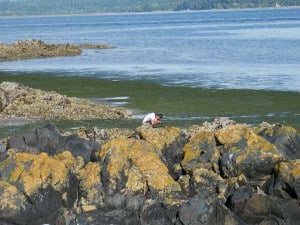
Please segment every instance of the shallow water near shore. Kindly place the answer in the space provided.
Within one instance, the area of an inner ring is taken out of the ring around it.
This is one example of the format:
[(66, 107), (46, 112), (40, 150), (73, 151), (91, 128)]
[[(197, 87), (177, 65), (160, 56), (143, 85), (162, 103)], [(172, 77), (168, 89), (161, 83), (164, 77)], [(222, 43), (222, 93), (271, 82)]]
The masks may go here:
[(11, 43), (20, 40), (33, 39), (42, 40), (46, 43), (71, 44), (77, 45), (86, 43), (97, 44), (104, 44), (116, 47), (111, 49), (83, 49), (81, 56), (71, 57), (60, 57), (0, 62), (0, 71), (37, 73), (48, 72), (68, 76), (72, 75), (117, 80), (146, 81), (169, 86), (178, 86), (194, 88), (219, 89), (238, 89), (261, 90), (292, 91), (300, 92), (300, 66), (299, 62), (300, 54), (300, 8), (277, 8), (275, 9), (228, 10), (193, 11), (173, 12), (119, 14), (109, 15), (81, 15), (5, 18), (0, 18), (0, 42)]
[[(42, 40), (47, 43), (72, 44), (90, 43), (95, 44), (106, 44), (117, 48), (103, 50), (95, 49), (83, 49), (82, 55), (74, 57), (61, 57), (0, 62), (0, 81), (17, 81), (31, 87), (53, 91), (70, 96), (75, 96), (106, 104), (124, 107), (133, 110), (133, 119), (129, 120), (59, 121), (55, 121), (62, 129), (83, 126), (120, 127), (138, 127), (144, 115), (149, 112), (159, 111), (164, 114), (163, 123), (159, 126), (175, 126), (186, 127), (192, 124), (201, 124), (205, 121), (212, 121), (217, 117), (228, 117), (236, 121), (255, 125), (265, 121), (271, 123), (279, 123), (292, 126), (300, 130), (300, 73), (299, 60), (300, 8), (277, 8), (270, 9), (198, 11), (188, 12), (101, 15), (67, 16), (0, 18), (1, 42), (11, 43), (19, 40), (34, 39)], [(31, 126), (16, 123), (9, 127), (16, 133), (16, 127), (27, 129)], [(0, 128), (8, 134), (10, 129)]]
[(133, 118), (129, 120), (102, 120), (70, 121), (40, 121), (29, 125), (25, 123), (16, 126), (12, 125), (0, 128), (0, 136), (8, 136), (23, 131), (32, 129), (36, 126), (41, 126), (46, 123), (53, 122), (62, 130), (68, 130), (83, 126), (89, 128), (96, 126), (102, 128), (135, 128), (139, 126), (144, 115), (149, 112), (158, 111), (164, 113), (163, 123), (159, 125), (160, 127), (169, 126), (176, 126), (184, 128), (194, 124), (201, 124), (206, 121), (212, 121), (218, 117), (227, 117), (238, 122), (256, 125), (262, 122), (277, 123), (288, 125), (300, 130), (300, 92), (242, 90), (225, 90), (194, 88), (162, 86), (148, 82), (134, 81), (114, 81), (96, 78), (87, 78), (71, 76), (59, 76), (47, 73), (32, 74), (26, 73), (11, 74), (2, 72), (0, 75), (0, 82), (5, 81), (15, 81), (31, 87), (57, 92), (64, 95), (90, 99), (90, 100), (110, 105), (120, 106), (132, 110), (133, 114)]

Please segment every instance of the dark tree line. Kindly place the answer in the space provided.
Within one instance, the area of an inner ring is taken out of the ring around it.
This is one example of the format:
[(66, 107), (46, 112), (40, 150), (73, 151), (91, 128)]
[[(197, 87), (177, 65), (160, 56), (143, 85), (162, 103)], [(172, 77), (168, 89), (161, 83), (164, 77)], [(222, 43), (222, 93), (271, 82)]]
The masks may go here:
[(183, 10), (195, 10), (216, 9), (239, 8), (271, 7), (280, 6), (300, 6), (300, 0), (244, 0), (112, 0), (50, 0), (0, 0), (0, 16), (19, 15), (30, 15), (53, 14), (84, 13), (118, 12), (132, 12), (153, 11), (166, 10), (170, 11)]
[(174, 9), (177, 10), (188, 10), (186, 9), (195, 10), (216, 9), (240, 8), (248, 8), (267, 7), (290, 6), (299, 6), (300, 4), (300, 0), (250, 0), (252, 1), (244, 0), (222, 0), (224, 1), (216, 0), (183, 0), (181, 4), (180, 4)]

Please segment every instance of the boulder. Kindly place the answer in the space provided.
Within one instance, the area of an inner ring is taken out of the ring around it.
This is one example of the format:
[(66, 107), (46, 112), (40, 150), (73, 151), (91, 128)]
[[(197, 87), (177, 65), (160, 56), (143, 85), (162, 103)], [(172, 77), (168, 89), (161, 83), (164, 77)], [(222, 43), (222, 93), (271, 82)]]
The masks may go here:
[(232, 212), (222, 204), (216, 198), (200, 194), (196, 195), (187, 202), (181, 205), (178, 214), (176, 225), (187, 225), (191, 224), (200, 225), (208, 225), (212, 224), (221, 225), (236, 225), (241, 224)]
[(295, 159), (299, 159), (300, 157), (300, 136), (294, 128), (285, 126), (279, 124), (271, 125), (265, 122), (261, 124), (253, 131), (264, 138), (277, 147), (278, 150), (282, 153), (284, 158), (287, 160)]
[(192, 173), (193, 170), (197, 168), (204, 168), (215, 171), (216, 173), (220, 173), (219, 168), (218, 161), (220, 157), (220, 153), (217, 148), (216, 140), (213, 132), (209, 131), (200, 131), (196, 132), (189, 137), (188, 143), (184, 146), (183, 150), (184, 154), (184, 158), (182, 159), (181, 164), (184, 170), (188, 173)]
[(170, 176), (169, 171), (165, 163), (160, 158), (154, 147), (147, 142), (140, 140), (119, 138), (110, 140), (102, 146), (98, 154), (103, 164), (102, 173), (103, 177), (102, 180), (107, 187), (109, 188), (110, 192), (114, 192), (119, 191), (125, 188), (129, 191), (143, 193), (155, 194), (156, 190), (160, 193), (179, 191), (181, 190), (180, 185)]
[(227, 202), (227, 205), (236, 216), (246, 224), (281, 224), (290, 225), (297, 224), (300, 218), (299, 211), (300, 210), (299, 201), (292, 199), (286, 199), (278, 198), (274, 196), (267, 195), (263, 193), (258, 193), (252, 190), (247, 191), (240, 189), (235, 192), (229, 199)]
[(222, 129), (215, 132), (215, 136), (219, 146), (221, 157), (220, 161), (221, 163), (221, 172), (223, 177), (227, 178), (237, 176), (241, 174), (245, 174), (247, 178), (254, 180), (265, 180), (265, 176), (271, 175), (276, 164), (284, 159), (283, 155), (274, 144), (265, 139), (258, 135), (250, 128), (246, 126), (232, 126), (226, 129)]
[(69, 162), (76, 162), (71, 154), (63, 154), (60, 158), (65, 160), (57, 160), (56, 158), (50, 157), (45, 153), (41, 153), (38, 155), (27, 153), (18, 153), (11, 149), (9, 152), (9, 157), (4, 161), (0, 165), (1, 172), (0, 173), (2, 180), (0, 192), (3, 205), (2, 204), (0, 221), (4, 220), (16, 224), (24, 225), (28, 224), (39, 225), (43, 223), (54, 223), (64, 208), (68, 209), (72, 208), (77, 198), (77, 190), (73, 188), (78, 186), (78, 181), (75, 175), (71, 170)]
[(300, 159), (295, 159), (297, 160), (293, 160), (286, 162), (282, 162), (276, 165), (275, 168), (274, 179), (270, 180), (273, 181), (270, 183), (268, 192), (275, 195), (282, 197), (288, 197), (296, 199), (300, 199)]
[[(54, 124), (47, 124), (46, 126), (37, 128), (32, 132), (27, 133), (19, 136), (13, 136), (9, 138), (7, 145), (7, 150), (13, 148), (20, 152), (26, 152), (30, 153), (37, 154), (41, 152), (46, 152), (50, 156), (60, 153), (66, 150), (71, 151), (74, 157), (80, 157), (86, 162), (90, 161), (93, 153), (99, 149), (99, 145), (98, 142), (88, 140), (80, 138), (77, 134), (73, 134), (66, 136), (61, 134), (60, 132)], [(5, 158), (4, 154), (7, 152), (3, 152), (1, 158)]]
[(187, 142), (187, 138), (185, 133), (178, 128), (174, 127), (169, 127), (162, 129), (149, 129), (142, 126), (138, 130), (137, 128), (137, 133), (140, 139), (144, 140), (152, 145), (158, 153), (160, 157), (168, 167), (169, 172), (174, 179), (178, 179), (180, 175), (182, 175), (183, 171), (180, 164), (184, 156), (183, 148)]

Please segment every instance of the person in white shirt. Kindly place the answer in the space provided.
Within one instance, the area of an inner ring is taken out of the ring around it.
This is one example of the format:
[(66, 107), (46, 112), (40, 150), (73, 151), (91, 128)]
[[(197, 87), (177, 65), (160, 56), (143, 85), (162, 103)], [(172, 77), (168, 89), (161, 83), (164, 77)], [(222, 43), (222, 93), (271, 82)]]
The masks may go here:
[(144, 117), (143, 122), (143, 124), (147, 124), (147, 123), (151, 125), (153, 128), (156, 124), (160, 123), (163, 116), (162, 113), (155, 113), (153, 112), (148, 114)]

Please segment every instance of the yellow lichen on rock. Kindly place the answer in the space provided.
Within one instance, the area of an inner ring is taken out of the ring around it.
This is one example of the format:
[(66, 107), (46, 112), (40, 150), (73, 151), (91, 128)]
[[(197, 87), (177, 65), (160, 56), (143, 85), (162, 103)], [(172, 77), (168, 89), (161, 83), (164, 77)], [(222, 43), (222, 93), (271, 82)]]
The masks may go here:
[(150, 129), (140, 128), (139, 130), (140, 134), (144, 140), (148, 142), (152, 145), (156, 147), (156, 149), (161, 150), (165, 147), (167, 147), (177, 139), (180, 135), (180, 129), (175, 127), (166, 127), (168, 128), (160, 129)]
[(141, 192), (145, 193), (147, 188), (146, 184), (145, 180), (146, 181), (141, 172), (137, 166), (134, 165), (129, 169), (128, 174), (128, 178), (126, 184), (126, 188), (131, 191), (134, 192), (143, 191)]
[[(128, 175), (130, 167), (130, 161), (140, 172), (139, 176), (141, 173), (144, 181), (152, 188), (159, 190), (165, 190), (176, 191), (180, 190), (179, 184), (173, 180), (168, 171), (167, 167), (161, 160), (158, 155), (154, 150), (152, 146), (148, 143), (144, 141), (127, 138), (120, 138), (111, 140), (101, 147), (99, 154), (102, 160), (109, 160), (107, 167), (107, 171), (110, 177), (110, 181), (113, 185), (114, 189), (116, 184), (112, 183), (114, 179), (120, 179), (122, 172)], [(140, 177), (134, 178), (132, 173), (130, 173), (130, 183), (126, 183), (128, 187), (132, 187), (135, 191), (137, 187), (143, 188), (143, 185), (139, 185), (133, 184), (133, 181), (137, 181), (142, 179)]]
[(276, 165), (275, 170), (280, 173), (284, 180), (286, 180), (286, 181), (291, 179), (294, 180), (297, 178), (299, 179), (300, 175), (300, 159), (295, 159), (297, 160), (292, 160), (288, 162), (282, 162)]
[(97, 153), (99, 155), (101, 159), (108, 158), (105, 160), (109, 160), (109, 165), (108, 163), (107, 170), (108, 172), (112, 178), (119, 178), (120, 171), (121, 172), (124, 168), (127, 160), (128, 160), (131, 149), (134, 147), (134, 142), (128, 142), (126, 138), (117, 138), (109, 141), (101, 147), (101, 151)]
[[(18, 195), (19, 192), (16, 186), (12, 185), (9, 183), (5, 181), (0, 181), (0, 189), (2, 194), (0, 196), (0, 210), (3, 210), (4, 208), (17, 209), (22, 206), (21, 205), (20, 203), (25, 202), (26, 198), (22, 195)], [(18, 200), (20, 200), (20, 202), (15, 202)], [(19, 198), (16, 197), (18, 196)]]
[(61, 162), (68, 168), (72, 170), (75, 170), (78, 164), (77, 163), (74, 157), (70, 151), (67, 150), (59, 154), (54, 155), (53, 158), (54, 159)]
[(221, 129), (215, 132), (216, 139), (217, 139), (219, 143), (224, 144), (231, 144), (236, 143), (245, 138), (248, 136), (249, 136), (249, 132), (251, 132), (250, 128), (249, 128), (245, 125), (232, 125), (225, 129)]
[(192, 160), (197, 158), (203, 153), (204, 149), (201, 148), (201, 143), (212, 143), (215, 141), (213, 132), (207, 131), (199, 131), (193, 136), (189, 139), (189, 142), (185, 145), (183, 149), (184, 153), (184, 158), (181, 163), (185, 168), (186, 164)]
[(97, 190), (96, 188), (101, 184), (100, 175), (101, 168), (100, 164), (94, 162), (90, 162), (86, 164), (85, 167), (80, 170), (79, 174), (81, 183), (80, 184), (83, 189), (87, 191), (88, 191), (88, 198), (90, 199), (94, 196), (92, 196)]
[(170, 175), (167, 166), (162, 162), (157, 154), (153, 152), (146, 152), (141, 148), (142, 149), (137, 149), (130, 157), (135, 165), (138, 167), (147, 181), (149, 186), (150, 186), (157, 190), (161, 190), (178, 191), (180, 190), (180, 187), (174, 180)]
[(297, 132), (297, 130), (292, 127), (288, 126), (281, 125), (277, 125), (275, 124), (271, 125), (265, 122), (253, 129), (253, 131), (257, 134), (264, 131), (265, 134), (270, 137), (274, 136), (277, 133), (282, 133), (287, 134), (291, 136), (296, 136)]
[(272, 151), (277, 151), (277, 150), (276, 146), (271, 143), (265, 139), (260, 136), (256, 135), (254, 132), (250, 132), (247, 141), (247, 145), (248, 145), (250, 150), (257, 150), (265, 152)]
[(45, 153), (41, 153), (37, 155), (26, 153), (15, 153), (14, 158), (16, 165), (10, 176), (10, 181), (15, 182), (19, 182), (24, 185), (24, 190), (28, 196), (34, 193), (40, 188), (45, 188), (50, 184), (54, 189), (59, 190), (66, 185), (68, 170), (64, 163), (60, 161), (56, 160), (49, 156)]
[(248, 134), (247, 142), (247, 146), (245, 150), (241, 152), (241, 154), (237, 157), (236, 161), (238, 164), (245, 160), (249, 155), (250, 154), (255, 154), (259, 155), (260, 158), (271, 158), (275, 161), (282, 158), (284, 156), (278, 151), (277, 147), (265, 139), (257, 135), (251, 130), (252, 131), (247, 132)]
[(89, 211), (93, 211), (97, 209), (96, 205), (102, 202), (103, 202), (103, 197), (101, 193), (101, 185), (102, 187), (100, 173), (101, 169), (101, 165), (98, 163), (94, 162), (90, 162), (86, 164), (84, 168), (80, 169), (79, 173), (80, 187), (81, 192), (85, 193), (85, 195), (81, 196), (81, 199), (79, 199), (80, 204), (79, 204), (82, 211), (85, 212)]
[(205, 168), (195, 168), (192, 172), (192, 174), (193, 182), (197, 183), (202, 187), (208, 187), (214, 185), (217, 187), (218, 187), (218, 191), (221, 196), (223, 196), (226, 190), (227, 186), (226, 182), (225, 181), (221, 176), (217, 174), (213, 171)]

